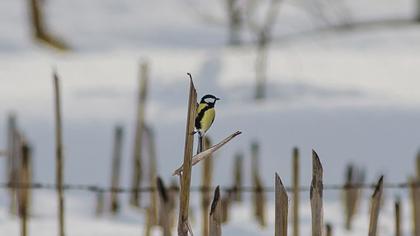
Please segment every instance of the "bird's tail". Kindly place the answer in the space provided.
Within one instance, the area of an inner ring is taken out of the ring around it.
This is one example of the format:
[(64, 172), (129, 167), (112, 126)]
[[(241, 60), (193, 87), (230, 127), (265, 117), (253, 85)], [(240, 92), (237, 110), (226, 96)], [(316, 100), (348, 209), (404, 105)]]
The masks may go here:
[(198, 139), (197, 154), (198, 154), (203, 151), (203, 144), (204, 138), (204, 134), (203, 134), (200, 132), (198, 132)]

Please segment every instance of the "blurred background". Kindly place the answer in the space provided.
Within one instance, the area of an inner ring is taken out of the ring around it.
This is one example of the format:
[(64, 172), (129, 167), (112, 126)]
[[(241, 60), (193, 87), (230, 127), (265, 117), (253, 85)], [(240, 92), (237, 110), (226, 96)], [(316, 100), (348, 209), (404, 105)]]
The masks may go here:
[[(414, 0), (181, 0), (174, 1), (164, 0), (0, 0), (0, 150), (6, 150), (8, 115), (15, 114), (17, 124), (33, 149), (33, 182), (55, 183), (55, 155), (53, 71), (60, 77), (62, 96), (64, 157), (64, 183), (110, 186), (115, 125), (123, 128), (120, 186), (130, 188), (133, 169), (139, 83), (147, 73), (147, 101), (144, 106), (145, 123), (154, 131), (158, 174), (169, 184), (173, 179), (172, 172), (182, 163), (188, 94), (188, 72), (192, 74), (199, 97), (211, 93), (221, 98), (216, 107), (216, 119), (208, 135), (215, 143), (238, 129), (244, 133), (214, 155), (213, 184), (227, 186), (233, 183), (235, 155), (243, 155), (244, 185), (251, 186), (251, 143), (259, 143), (258, 165), (264, 186), (273, 186), (274, 173), (278, 172), (286, 186), (290, 186), (292, 179), (292, 148), (300, 149), (301, 186), (309, 186), (311, 178), (311, 149), (317, 150), (324, 168), (324, 184), (343, 184), (349, 163), (364, 171), (366, 183), (374, 183), (382, 173), (388, 183), (404, 182), (415, 173), (415, 158), (419, 150), (420, 132), (420, 79), (420, 1)], [(68, 195), (70, 235), (114, 235), (122, 232), (128, 235), (138, 235), (143, 217), (131, 209), (125, 209), (119, 218), (106, 217), (99, 219), (93, 217), (95, 195), (77, 192)], [(35, 235), (55, 235), (55, 196), (53, 191), (34, 191), (34, 219), (30, 226)], [(339, 203), (340, 195), (336, 190), (326, 194), (329, 203), (325, 218), (337, 225), (337, 235), (360, 235), (366, 228), (360, 219), (355, 231), (344, 231)], [(243, 222), (249, 222), (246, 208), (238, 208), (232, 224), (227, 225), (226, 233), (246, 235), (271, 235), (274, 228), (270, 219), (268, 229), (260, 229), (257, 225), (243, 227)], [(9, 216), (7, 191), (0, 192), (0, 231), (12, 235), (18, 235), (17, 219)], [(5, 157), (0, 162), (0, 182), (7, 183), (9, 167)], [(192, 186), (201, 184), (201, 170), (198, 166), (193, 169)], [(390, 201), (397, 195), (407, 197), (406, 190), (387, 190)], [(307, 226), (302, 232), (309, 232), (309, 209), (302, 209), (302, 216)], [(390, 204), (383, 228), (391, 227), (392, 213)], [(144, 175), (148, 176), (148, 161), (144, 160)], [(304, 192), (301, 197), (306, 205), (310, 196)], [(192, 208), (198, 209), (198, 200), (193, 197)], [(72, 224), (84, 226), (86, 230), (71, 228)], [(408, 219), (404, 230), (411, 232)], [(145, 177), (142, 185), (147, 187), (149, 180)], [(148, 68), (142, 75), (142, 65)], [(371, 193), (367, 190), (365, 200)]]

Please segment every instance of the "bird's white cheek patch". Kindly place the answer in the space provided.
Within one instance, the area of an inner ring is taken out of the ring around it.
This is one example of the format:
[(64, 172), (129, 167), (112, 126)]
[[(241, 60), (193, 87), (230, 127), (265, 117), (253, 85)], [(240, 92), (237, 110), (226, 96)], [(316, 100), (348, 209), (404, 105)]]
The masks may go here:
[(212, 98), (206, 98), (205, 101), (207, 103), (214, 103), (215, 100)]

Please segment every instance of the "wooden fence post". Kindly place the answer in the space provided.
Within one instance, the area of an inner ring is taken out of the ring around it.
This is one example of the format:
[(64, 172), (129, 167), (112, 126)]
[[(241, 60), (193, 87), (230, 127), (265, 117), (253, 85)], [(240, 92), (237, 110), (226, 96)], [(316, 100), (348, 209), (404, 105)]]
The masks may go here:
[(26, 143), (22, 143), (22, 157), (20, 169), (19, 174), (20, 184), (18, 193), (19, 201), (19, 215), (21, 219), (21, 236), (26, 236), (28, 231), (27, 228), (27, 223), (29, 212), (28, 213), (29, 203), (29, 188), (31, 184), (30, 179), (30, 158), (31, 152), (29, 147)]
[(356, 168), (352, 165), (348, 165), (346, 173), (346, 181), (344, 185), (343, 194), (343, 200), (345, 212), (345, 228), (350, 231), (352, 227), (352, 222), (355, 215), (357, 211), (360, 197), (362, 190), (359, 186), (364, 183), (364, 172)]
[(412, 209), (412, 213), (413, 221), (412, 219), (413, 226), (412, 231), (413, 229), (413, 235), (416, 236), (420, 236), (420, 186), (419, 188), (420, 181), (413, 177), (414, 178), (410, 178), (409, 183), (410, 181), (410, 190)]
[(209, 221), (209, 235), (212, 236), (221, 236), (221, 212), (220, 193), (220, 187), (218, 186), (217, 185), (214, 195), (213, 201), (211, 205)]
[(6, 178), (10, 187), (9, 190), (9, 195), (10, 201), (9, 210), (11, 214), (17, 214), (17, 199), (16, 188), (12, 187), (13, 185), (17, 183), (17, 168), (20, 150), (21, 148), (19, 144), (19, 140), (18, 136), (16, 116), (13, 114), (8, 115), (7, 139), (7, 152), (6, 150), (7, 158), (7, 162), (6, 169), (5, 173), (7, 174)]
[(148, 65), (145, 61), (140, 67), (139, 85), (137, 105), (136, 124), (135, 136), (134, 141), (133, 166), (132, 187), (133, 191), (130, 200), (130, 204), (136, 207), (140, 207), (140, 192), (135, 190), (141, 188), (142, 174), (142, 157), (143, 141), (145, 120), (145, 116), (146, 108), (145, 110), (147, 95), (149, 75), (148, 70)]
[(55, 126), (56, 148), (56, 181), (57, 189), (58, 205), (59, 227), (58, 226), (59, 232), (59, 236), (65, 236), (64, 219), (64, 202), (63, 179), (64, 173), (63, 152), (62, 129), (61, 108), (60, 87), (59, 82), (59, 78), (56, 72), (54, 72), (53, 80), (54, 84), (55, 106)]
[(401, 202), (400, 198), (397, 198), (395, 202), (394, 208), (395, 212), (395, 234), (396, 236), (400, 236), (402, 235), (401, 222)]
[(324, 223), (323, 222), (323, 170), (322, 165), (316, 152), (313, 149), (312, 154), (312, 180), (310, 190), (311, 209), (312, 217), (312, 236), (322, 236), (323, 234)]
[(188, 231), (192, 231), (191, 230), (188, 220), (189, 206), (189, 198), (191, 179), (192, 160), (193, 148), (193, 141), (194, 121), (196, 116), (197, 98), (197, 94), (193, 82), (191, 75), (189, 73), (190, 79), (190, 84), (188, 106), (187, 122), (186, 127), (185, 141), (184, 154), (184, 158), (182, 170), (182, 174), (180, 176), (180, 183), (181, 187), (180, 198), (180, 206), (178, 224), (178, 236), (188, 236)]
[(104, 192), (102, 191), (97, 191), (96, 194), (96, 206), (95, 215), (98, 217), (102, 215), (104, 211)]
[[(208, 214), (211, 201), (211, 196), (210, 191), (212, 185), (213, 165), (213, 161), (211, 157), (206, 159), (203, 162), (202, 173), (202, 179), (201, 184), (203, 188), (201, 192), (202, 198), (201, 197), (202, 219), (202, 235), (204, 236), (208, 236), (209, 234), (209, 214)], [(209, 138), (205, 137), (203, 146), (205, 151), (208, 147), (210, 147), (211, 146), (211, 142)]]
[(156, 151), (155, 138), (154, 133), (151, 127), (145, 125), (144, 130), (145, 128), (145, 133), (148, 141), (149, 161), (149, 173), (150, 185), (152, 189), (151, 193), (150, 194), (150, 219), (151, 225), (157, 225), (158, 221), (158, 199), (157, 184), (156, 180), (157, 176), (157, 160)]
[(300, 183), (299, 176), (300, 176), (299, 169), (299, 151), (297, 147), (296, 146), (293, 150), (292, 171), (292, 175), (293, 195), (293, 202), (292, 200), (293, 206), (292, 212), (293, 220), (293, 236), (299, 236), (299, 228), (300, 230), (299, 221), (299, 208), (300, 196), (299, 187)]
[(288, 198), (286, 190), (280, 178), (276, 172), (275, 177), (275, 236), (287, 236), (288, 218)]
[(170, 204), (169, 194), (161, 178), (157, 176), (157, 187), (159, 194), (160, 198), (159, 219), (159, 223), (162, 228), (163, 234), (163, 236), (170, 236), (171, 234), (171, 227), (170, 218), (172, 214), (172, 210)]
[(234, 183), (233, 190), (234, 198), (233, 196), (234, 201), (239, 202), (243, 201), (242, 200), (242, 191), (241, 191), (243, 180), (243, 176), (242, 172), (243, 166), (243, 154), (241, 153), (237, 153), (235, 157), (234, 169), (233, 174), (234, 172)]
[(377, 234), (377, 227), (379, 214), (383, 189), (383, 176), (381, 176), (377, 184), (374, 192), (371, 198), (370, 214), (369, 231), (368, 235), (371, 236), (376, 236)]
[(328, 223), (326, 225), (326, 236), (332, 236), (332, 225)]
[(111, 201), (110, 208), (112, 213), (115, 214), (119, 211), (120, 206), (119, 205), (119, 201), (117, 189), (119, 188), (121, 159), (122, 159), (122, 151), (123, 133), (123, 129), (120, 125), (115, 128), (114, 135), (113, 156), (112, 165), (111, 190), (112, 188), (111, 195)]
[(254, 214), (260, 226), (264, 227), (266, 226), (265, 211), (265, 197), (263, 189), (263, 185), (259, 174), (259, 145), (256, 141), (251, 144), (252, 167), (251, 174), (252, 172), (253, 187), (254, 185), (255, 189), (253, 196), (254, 206)]

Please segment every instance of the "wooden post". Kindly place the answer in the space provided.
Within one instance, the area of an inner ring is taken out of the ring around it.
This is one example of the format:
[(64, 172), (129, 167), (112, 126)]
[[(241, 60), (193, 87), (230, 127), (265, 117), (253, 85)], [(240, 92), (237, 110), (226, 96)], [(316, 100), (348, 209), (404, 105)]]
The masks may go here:
[(383, 176), (381, 176), (378, 182), (374, 192), (371, 198), (370, 214), (369, 231), (368, 235), (371, 236), (376, 236), (377, 234), (377, 227), (379, 214), (383, 189)]
[(313, 149), (312, 154), (312, 180), (310, 190), (311, 209), (312, 217), (312, 236), (322, 236), (323, 234), (324, 223), (323, 222), (323, 170), (322, 165), (316, 152)]
[(122, 151), (123, 133), (123, 129), (120, 125), (115, 128), (114, 135), (113, 156), (112, 164), (112, 168), (111, 189), (112, 187), (111, 196), (111, 200), (110, 207), (112, 214), (116, 214), (120, 209), (117, 189), (119, 188), (121, 159), (122, 159)]
[(169, 194), (161, 178), (157, 176), (157, 187), (159, 194), (160, 198), (159, 219), (159, 223), (162, 228), (163, 234), (163, 236), (171, 236), (171, 227), (170, 218), (173, 209), (171, 209), (170, 203)]
[(401, 221), (401, 202), (400, 198), (397, 198), (395, 202), (394, 208), (395, 212), (395, 235), (398, 236), (402, 236)]
[(328, 223), (326, 225), (326, 236), (332, 236), (332, 225)]
[(362, 171), (357, 169), (353, 166), (349, 165), (346, 172), (346, 181), (344, 185), (343, 194), (343, 200), (345, 212), (345, 228), (350, 231), (352, 227), (352, 222), (357, 210), (360, 196), (362, 191), (358, 186), (364, 183), (364, 175)]
[(412, 231), (413, 229), (413, 235), (416, 236), (420, 236), (420, 189), (419, 185), (420, 181), (415, 178), (410, 178), (409, 183), (410, 181), (410, 191), (412, 207), (412, 213), (413, 221), (412, 219), (413, 226)]
[(30, 158), (31, 152), (29, 146), (25, 143), (23, 143), (21, 149), (22, 147), (22, 160), (20, 170), (20, 184), (18, 193), (19, 199), (19, 215), (21, 219), (21, 236), (27, 236), (27, 223), (28, 217), (29, 211), (28, 213), (29, 198), (30, 176)]
[(288, 198), (286, 190), (278, 174), (276, 172), (275, 177), (275, 236), (287, 236), (288, 218)]
[(243, 184), (243, 176), (242, 172), (243, 166), (243, 154), (241, 153), (237, 153), (235, 157), (234, 174), (234, 185), (233, 189), (234, 197), (233, 196), (234, 201), (239, 202), (243, 201), (242, 200), (242, 193), (241, 189)]
[(17, 199), (16, 188), (12, 187), (13, 185), (17, 183), (17, 173), (18, 155), (20, 147), (17, 132), (17, 124), (16, 117), (13, 113), (8, 116), (7, 139), (7, 162), (6, 169), (5, 173), (7, 174), (6, 178), (10, 187), (9, 190), (9, 197), (10, 201), (9, 210), (11, 214), (16, 214), (17, 210)]
[(189, 94), (188, 109), (186, 129), (185, 140), (184, 154), (184, 158), (182, 172), (180, 176), (180, 183), (181, 187), (180, 198), (180, 206), (178, 224), (178, 236), (188, 236), (188, 231), (191, 231), (188, 220), (189, 206), (189, 198), (191, 179), (192, 160), (193, 148), (193, 139), (194, 123), (196, 115), (197, 101), (197, 94), (193, 82), (192, 78), (190, 74), (188, 74), (190, 77), (190, 85)]
[(299, 162), (299, 151), (297, 147), (296, 146), (293, 150), (292, 171), (292, 175), (293, 195), (293, 207), (292, 211), (293, 221), (293, 236), (299, 236), (299, 208), (300, 196), (299, 187), (300, 183)]
[(221, 202), (221, 206), (222, 218), (221, 216), (222, 223), (227, 223), (229, 220), (230, 213), (230, 209), (232, 198), (232, 194), (233, 194), (231, 189), (228, 189), (224, 197), (222, 197)]
[(264, 227), (266, 226), (265, 213), (265, 197), (263, 189), (263, 185), (259, 174), (259, 145), (256, 141), (251, 144), (252, 167), (251, 174), (252, 172), (253, 185), (255, 189), (253, 196), (254, 204), (254, 214), (260, 226)]
[(55, 126), (56, 148), (56, 180), (58, 203), (58, 210), (59, 226), (58, 228), (59, 232), (59, 236), (65, 236), (64, 219), (64, 203), (63, 180), (64, 173), (63, 160), (63, 153), (62, 130), (61, 107), (60, 91), (59, 78), (56, 72), (54, 72), (53, 80), (54, 84), (55, 106)]
[(137, 109), (136, 126), (134, 142), (133, 165), (132, 189), (134, 190), (131, 196), (130, 201), (131, 205), (136, 207), (140, 207), (140, 195), (139, 191), (134, 191), (141, 187), (142, 173), (142, 159), (143, 139), (143, 135), (145, 119), (145, 114), (146, 110), (145, 108), (147, 95), (149, 74), (148, 76), (148, 66), (146, 62), (145, 62), (140, 65), (139, 88), (138, 92)]
[(155, 138), (154, 133), (151, 127), (147, 126), (145, 126), (145, 133), (148, 141), (149, 161), (149, 173), (150, 185), (153, 189), (150, 194), (150, 219), (151, 225), (157, 225), (158, 223), (158, 199), (157, 184), (156, 180), (157, 176), (157, 160), (156, 153)]
[[(202, 197), (201, 195), (202, 227), (202, 234), (200, 235), (207, 236), (208, 236), (209, 232), (209, 214), (208, 214), (211, 201), (211, 195), (210, 193), (212, 184), (213, 166), (213, 162), (212, 158), (208, 158), (203, 161), (202, 175), (202, 179), (201, 184), (203, 188), (201, 192)], [(209, 138), (206, 136), (204, 140), (204, 144), (203, 146), (204, 150), (211, 146), (211, 142)]]
[(98, 217), (102, 215), (104, 210), (104, 193), (103, 191), (100, 191), (96, 192), (97, 205), (96, 206), (95, 215)]
[(211, 205), (209, 224), (209, 235), (212, 236), (221, 236), (221, 213), (220, 194), (220, 187), (218, 186), (217, 185), (214, 195), (213, 201)]

